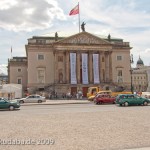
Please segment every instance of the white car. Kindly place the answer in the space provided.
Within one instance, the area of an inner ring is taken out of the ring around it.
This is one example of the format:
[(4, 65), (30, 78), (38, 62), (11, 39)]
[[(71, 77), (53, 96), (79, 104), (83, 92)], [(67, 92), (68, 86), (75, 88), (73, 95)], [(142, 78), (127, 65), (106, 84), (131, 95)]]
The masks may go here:
[(22, 104), (23, 103), (39, 103), (46, 102), (46, 101), (45, 97), (38, 95), (30, 95), (25, 98), (17, 99), (18, 102)]

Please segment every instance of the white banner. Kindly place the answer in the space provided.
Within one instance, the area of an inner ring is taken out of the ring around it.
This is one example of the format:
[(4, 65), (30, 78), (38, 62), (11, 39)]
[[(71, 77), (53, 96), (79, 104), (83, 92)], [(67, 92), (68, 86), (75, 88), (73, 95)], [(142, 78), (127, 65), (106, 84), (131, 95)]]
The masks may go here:
[(84, 84), (88, 84), (88, 55), (86, 54), (82, 54), (82, 83)]
[(93, 68), (94, 80), (94, 84), (99, 84), (100, 83), (99, 76), (99, 54), (93, 54)]
[(70, 53), (70, 59), (71, 73), (71, 84), (77, 84), (76, 75), (76, 53)]

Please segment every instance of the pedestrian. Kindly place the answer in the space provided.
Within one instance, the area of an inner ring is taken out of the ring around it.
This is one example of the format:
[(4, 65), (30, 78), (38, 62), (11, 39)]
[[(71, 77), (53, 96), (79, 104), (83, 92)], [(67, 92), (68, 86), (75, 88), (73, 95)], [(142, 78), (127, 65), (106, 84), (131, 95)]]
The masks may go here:
[(55, 92), (55, 98), (57, 98), (57, 92)]
[(49, 95), (49, 99), (52, 99), (52, 93), (50, 91)]
[(79, 99), (79, 96), (77, 92), (76, 94), (76, 98)]
[(66, 93), (62, 93), (62, 98), (64, 99), (66, 95), (64, 94)]
[(78, 99), (82, 99), (82, 91), (80, 89), (78, 92)]

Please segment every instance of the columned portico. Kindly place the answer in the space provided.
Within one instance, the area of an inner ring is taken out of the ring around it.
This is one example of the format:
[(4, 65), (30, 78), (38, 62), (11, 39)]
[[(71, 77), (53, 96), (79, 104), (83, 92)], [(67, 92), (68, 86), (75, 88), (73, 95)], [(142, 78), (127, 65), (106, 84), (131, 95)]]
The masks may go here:
[(105, 53), (105, 82), (109, 82), (109, 52), (107, 50)]
[(93, 83), (93, 62), (92, 64), (93, 60), (92, 62), (93, 58), (92, 56), (93, 52), (89, 52), (89, 58), (88, 56), (89, 60), (88, 63), (89, 61), (89, 67), (88, 71), (89, 75), (89, 82), (90, 84)]
[(66, 62), (66, 83), (70, 83), (70, 77), (69, 79), (70, 75), (70, 69), (68, 68), (70, 68), (69, 55), (70, 54), (69, 51), (66, 51), (66, 57), (65, 62), (66, 60), (65, 64)]
[(109, 51), (109, 81), (112, 82), (112, 55), (111, 57), (112, 51)]
[(55, 68), (54, 73), (55, 71), (54, 75), (55, 83), (58, 83), (58, 60), (57, 62), (58, 58), (57, 60), (58, 54), (56, 50), (54, 53), (54, 61), (55, 63), (54, 64)]
[(99, 55), (99, 72), (100, 84), (102, 80), (102, 52), (100, 50)]
[(80, 76), (80, 70), (81, 62), (80, 64), (81, 53), (79, 52), (77, 52), (77, 76), (76, 74), (77, 78), (77, 83), (80, 84), (80, 79), (81, 81)]

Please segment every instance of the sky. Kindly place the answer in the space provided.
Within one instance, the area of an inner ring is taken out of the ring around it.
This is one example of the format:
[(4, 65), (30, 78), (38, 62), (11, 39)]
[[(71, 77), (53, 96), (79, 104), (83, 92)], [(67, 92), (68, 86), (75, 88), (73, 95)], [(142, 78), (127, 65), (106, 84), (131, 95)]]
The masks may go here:
[[(8, 60), (11, 56), (15, 57), (16, 56), (26, 56), (25, 46), (28, 42), (28, 39), (34, 36), (38, 36), (45, 35), (54, 36), (55, 32), (58, 32), (58, 37), (65, 33), (69, 35), (79, 33), (79, 28), (78, 15), (69, 16), (69, 12), (79, 3), (80, 7), (80, 22), (86, 22), (85, 30), (90, 33), (105, 36), (109, 34), (113, 37), (120, 38), (124, 40), (124, 42), (130, 42), (131, 50), (131, 54), (133, 54), (134, 64), (135, 66), (140, 55), (145, 65), (150, 65), (150, 1), (148, 0), (84, 0), (31, 0), (5, 0), (1, 0), (0, 3), (0, 66), (3, 66), (3, 71), (5, 66), (8, 64)], [(12, 55), (11, 54), (11, 46), (12, 48)]]

